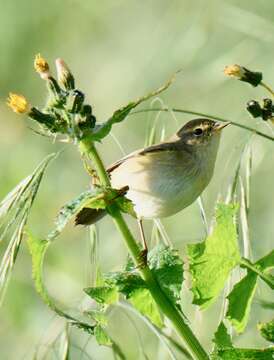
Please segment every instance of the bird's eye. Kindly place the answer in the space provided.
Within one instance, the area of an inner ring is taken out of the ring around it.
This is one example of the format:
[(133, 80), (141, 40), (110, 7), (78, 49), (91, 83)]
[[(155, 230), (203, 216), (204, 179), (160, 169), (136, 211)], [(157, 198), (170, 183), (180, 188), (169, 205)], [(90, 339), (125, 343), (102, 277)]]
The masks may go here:
[(200, 128), (196, 128), (193, 133), (194, 133), (195, 136), (199, 136), (203, 134), (203, 130)]

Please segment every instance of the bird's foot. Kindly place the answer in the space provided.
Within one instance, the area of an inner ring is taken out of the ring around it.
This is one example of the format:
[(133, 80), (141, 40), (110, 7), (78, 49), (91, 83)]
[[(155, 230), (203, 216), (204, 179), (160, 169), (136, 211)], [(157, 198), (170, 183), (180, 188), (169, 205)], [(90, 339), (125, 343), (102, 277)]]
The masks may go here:
[(138, 257), (138, 263), (137, 268), (141, 269), (147, 266), (148, 262), (147, 257), (148, 254), (148, 250), (147, 249), (143, 249), (140, 253)]

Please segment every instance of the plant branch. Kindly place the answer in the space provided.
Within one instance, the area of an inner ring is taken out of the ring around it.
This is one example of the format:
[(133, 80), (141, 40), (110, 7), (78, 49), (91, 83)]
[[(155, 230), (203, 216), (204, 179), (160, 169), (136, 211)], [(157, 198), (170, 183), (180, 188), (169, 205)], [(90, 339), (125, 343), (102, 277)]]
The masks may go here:
[(270, 86), (261, 81), (260, 85), (266, 89), (272, 96), (274, 96), (274, 92)]
[[(190, 328), (186, 323), (182, 315), (173, 305), (161, 288), (159, 284), (153, 275), (148, 265), (144, 265), (141, 269), (139, 266), (139, 270), (150, 291), (153, 298), (156, 303), (165, 316), (169, 319), (178, 333), (185, 343), (189, 351), (192, 355), (194, 359), (203, 360), (209, 359), (208, 355), (192, 332)], [(138, 266), (141, 253), (137, 242), (128, 227), (119, 209), (115, 203), (112, 203), (107, 209), (120, 233), (121, 233), (126, 244), (129, 252), (136, 266)], [(92, 141), (88, 138), (84, 138), (80, 142), (79, 146), (82, 153), (86, 154), (92, 161), (103, 186), (111, 186), (109, 178), (102, 161)]]
[(167, 108), (154, 108), (152, 109), (145, 109), (134, 111), (128, 115), (130, 115), (148, 112), (155, 112), (160, 111), (167, 112), (171, 111), (177, 113), (181, 113), (194, 115), (208, 118), (223, 122), (229, 122), (233, 125), (241, 128), (251, 132), (257, 135), (265, 138), (269, 140), (274, 141), (274, 137), (263, 133), (257, 130), (242, 124), (232, 121), (228, 119), (224, 119), (224, 118), (212, 115), (194, 111), (182, 109), (172, 108), (171, 109)]

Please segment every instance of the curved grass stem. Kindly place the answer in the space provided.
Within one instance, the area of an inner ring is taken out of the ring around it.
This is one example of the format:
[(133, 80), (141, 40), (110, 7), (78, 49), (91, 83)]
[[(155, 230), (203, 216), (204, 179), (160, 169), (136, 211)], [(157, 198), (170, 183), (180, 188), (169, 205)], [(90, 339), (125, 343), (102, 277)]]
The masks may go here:
[[(173, 305), (161, 288), (147, 264), (141, 268), (139, 267), (140, 272), (149, 289), (154, 300), (164, 315), (169, 319), (182, 340), (183, 340), (188, 350), (193, 357), (193, 359), (200, 360), (210, 360), (208, 355), (201, 345), (199, 341), (195, 336), (181, 314)], [(132, 258), (137, 267), (140, 257), (140, 250), (138, 244), (127, 225), (118, 207), (113, 203), (107, 208), (114, 222), (116, 227), (121, 234)], [(81, 151), (85, 154), (92, 160), (102, 185), (107, 186), (111, 186), (109, 178), (102, 161), (93, 143), (88, 139), (81, 139), (79, 146)]]
[(134, 111), (133, 112), (128, 115), (130, 115), (148, 112), (154, 111), (155, 112), (161, 111), (165, 112), (169, 112), (169, 111), (177, 113), (191, 114), (192, 115), (204, 117), (223, 122), (229, 122), (233, 125), (239, 127), (248, 131), (252, 132), (252, 133), (265, 138), (269, 140), (274, 141), (274, 137), (263, 133), (257, 130), (242, 124), (232, 121), (231, 120), (209, 114), (202, 113), (184, 109), (170, 108), (156, 108), (154, 109), (145, 109)]

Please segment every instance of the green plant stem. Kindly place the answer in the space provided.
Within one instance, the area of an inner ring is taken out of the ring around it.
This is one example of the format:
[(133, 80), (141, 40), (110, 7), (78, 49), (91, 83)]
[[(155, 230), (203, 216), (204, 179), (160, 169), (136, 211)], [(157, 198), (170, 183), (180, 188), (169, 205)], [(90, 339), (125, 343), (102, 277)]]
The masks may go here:
[(189, 110), (173, 108), (152, 108), (150, 109), (144, 109), (136, 111), (133, 111), (133, 112), (128, 115), (130, 115), (148, 112), (159, 112), (157, 111), (167, 112), (172, 111), (170, 112), (189, 114), (197, 116), (199, 116), (223, 122), (229, 122), (234, 126), (236, 126), (246, 130), (252, 132), (252, 133), (265, 138), (269, 140), (274, 141), (274, 137), (263, 133), (257, 130), (242, 124), (233, 121), (209, 114), (202, 113)]
[(261, 81), (260, 85), (266, 89), (272, 96), (274, 96), (274, 92), (270, 86)]
[(251, 263), (248, 259), (244, 258), (242, 258), (240, 264), (241, 266), (250, 270), (260, 276), (262, 280), (264, 280), (273, 290), (274, 288), (274, 279), (269, 276), (259, 269), (255, 264)]
[[(209, 357), (185, 321), (181, 313), (176, 309), (162, 290), (159, 284), (153, 275), (147, 264), (139, 268), (140, 273), (147, 285), (155, 302), (163, 313), (171, 322), (178, 333), (185, 343), (189, 351), (192, 355), (194, 359), (201, 360), (208, 360)], [(140, 250), (138, 245), (127, 225), (119, 209), (116, 204), (112, 204), (107, 208), (117, 228), (122, 235), (129, 252), (133, 259), (137, 267), (140, 261)], [(80, 150), (88, 156), (93, 162), (102, 185), (107, 186), (111, 186), (110, 181), (102, 161), (93, 143), (88, 138), (80, 141)]]

